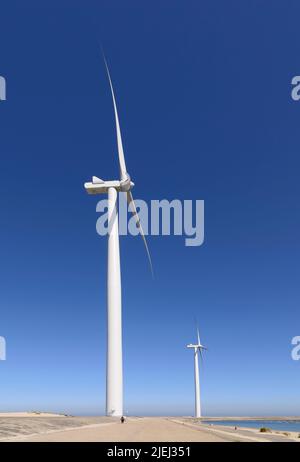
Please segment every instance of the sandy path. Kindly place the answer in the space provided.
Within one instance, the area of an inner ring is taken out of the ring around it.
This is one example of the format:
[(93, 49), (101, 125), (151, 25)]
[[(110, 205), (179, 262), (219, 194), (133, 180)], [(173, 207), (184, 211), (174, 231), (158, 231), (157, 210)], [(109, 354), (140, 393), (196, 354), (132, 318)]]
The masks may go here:
[(281, 434), (271, 433), (259, 434), (257, 429), (249, 428), (238, 428), (223, 426), (199, 424), (191, 419), (182, 418), (160, 417), (129, 418), (124, 425), (119, 420), (106, 417), (79, 417), (58, 419), (53, 417), (44, 419), (28, 418), (13, 418), (7, 419), (0, 419), (0, 441), (55, 442), (154, 442), (205, 442), (246, 441), (250, 442), (295, 441), (299, 442), (298, 434), (287, 437)]
[(216, 435), (211, 432), (204, 431), (200, 429), (193, 428), (176, 423), (164, 418), (140, 418), (127, 420), (125, 424), (117, 423), (93, 425), (89, 427), (85, 427), (78, 429), (69, 429), (65, 431), (58, 431), (25, 437), (20, 437), (14, 441), (42, 442), (73, 442), (77, 441), (84, 442), (154, 442), (199, 442), (204, 441), (219, 442), (233, 440), (227, 436)]

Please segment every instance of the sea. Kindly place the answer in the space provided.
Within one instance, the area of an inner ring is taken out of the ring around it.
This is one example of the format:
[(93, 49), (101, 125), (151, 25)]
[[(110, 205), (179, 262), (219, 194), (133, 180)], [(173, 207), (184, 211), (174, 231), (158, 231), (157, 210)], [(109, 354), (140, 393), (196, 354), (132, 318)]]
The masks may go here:
[(286, 420), (282, 421), (278, 420), (279, 421), (267, 420), (235, 420), (237, 421), (232, 420), (228, 421), (217, 420), (215, 421), (212, 420), (208, 421), (201, 421), (207, 425), (211, 424), (216, 425), (231, 426), (242, 427), (257, 428), (266, 427), (278, 431), (291, 431), (300, 432), (300, 420), (290, 420), (292, 421)]

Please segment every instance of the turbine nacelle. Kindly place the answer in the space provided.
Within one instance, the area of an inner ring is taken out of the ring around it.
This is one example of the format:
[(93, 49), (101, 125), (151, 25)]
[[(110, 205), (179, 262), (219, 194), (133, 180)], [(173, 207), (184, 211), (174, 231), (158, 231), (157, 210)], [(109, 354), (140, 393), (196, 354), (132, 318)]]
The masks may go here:
[(95, 176), (92, 177), (92, 182), (85, 182), (84, 186), (88, 194), (93, 194), (91, 195), (99, 194), (103, 194), (107, 193), (110, 187), (116, 188), (115, 189), (120, 192), (127, 192), (131, 190), (134, 186), (134, 184), (131, 180), (128, 174), (124, 180), (119, 180), (105, 181)]
[(191, 348), (198, 349), (196, 348), (200, 349), (204, 349), (206, 350), (208, 349), (204, 346), (200, 344), (189, 344), (188, 343), (187, 348)]

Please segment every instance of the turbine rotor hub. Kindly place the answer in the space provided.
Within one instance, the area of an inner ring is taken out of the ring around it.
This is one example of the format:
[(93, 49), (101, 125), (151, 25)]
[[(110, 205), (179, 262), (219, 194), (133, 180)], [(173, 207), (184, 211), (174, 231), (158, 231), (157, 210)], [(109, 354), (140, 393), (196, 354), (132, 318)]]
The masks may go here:
[(132, 188), (133, 182), (132, 184), (131, 179), (129, 175), (130, 174), (126, 174), (126, 177), (120, 181), (120, 191), (124, 192), (128, 192)]

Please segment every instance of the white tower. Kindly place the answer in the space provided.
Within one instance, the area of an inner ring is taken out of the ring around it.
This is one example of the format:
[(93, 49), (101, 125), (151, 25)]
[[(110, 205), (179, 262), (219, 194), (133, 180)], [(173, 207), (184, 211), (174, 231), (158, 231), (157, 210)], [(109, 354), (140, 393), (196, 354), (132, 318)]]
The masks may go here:
[(152, 271), (152, 267), (151, 258), (138, 214), (135, 205), (131, 191), (134, 184), (131, 180), (126, 168), (117, 108), (111, 79), (108, 67), (104, 59), (110, 85), (113, 102), (115, 118), (117, 138), (118, 154), (120, 173), (120, 180), (106, 181), (94, 176), (91, 182), (85, 183), (84, 186), (88, 194), (108, 194), (108, 244), (107, 289), (107, 366), (106, 389), (106, 414), (109, 416), (123, 416), (123, 376), (122, 353), (122, 328), (121, 283), (118, 219), (118, 191), (126, 192), (128, 205), (129, 205), (144, 242)]
[(191, 344), (187, 345), (187, 348), (190, 348), (194, 350), (194, 370), (195, 392), (195, 417), (200, 418), (201, 416), (201, 410), (200, 389), (199, 369), (199, 365), (198, 352), (200, 355), (202, 359), (202, 350), (207, 349), (207, 348), (200, 344), (200, 337), (198, 327), (197, 330), (197, 344)]

